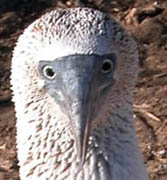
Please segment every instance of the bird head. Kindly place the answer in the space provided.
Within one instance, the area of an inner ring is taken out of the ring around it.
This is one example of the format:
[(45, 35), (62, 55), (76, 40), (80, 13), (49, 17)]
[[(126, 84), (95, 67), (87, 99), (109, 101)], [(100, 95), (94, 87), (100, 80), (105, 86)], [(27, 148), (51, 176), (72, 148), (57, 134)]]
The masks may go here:
[[(123, 105), (118, 104), (121, 96), (120, 92), (131, 95), (131, 88), (133, 87), (137, 69), (137, 59), (136, 46), (134, 42), (118, 24), (111, 17), (96, 10), (85, 8), (76, 8), (72, 9), (60, 9), (51, 12), (43, 16), (28, 27), (20, 37), (14, 52), (12, 63), (12, 88), (14, 92), (13, 100), (15, 101), (17, 121), (19, 139), (18, 144), (24, 144), (20, 137), (27, 132), (27, 142), (31, 137), (33, 132), (46, 131), (42, 124), (45, 123), (45, 112), (48, 112), (46, 119), (49, 117), (53, 119), (47, 122), (49, 123), (53, 122), (52, 127), (55, 122), (55, 130), (53, 134), (61, 129), (67, 130), (68, 126), (69, 134), (73, 137), (79, 159), (84, 163), (88, 147), (88, 143), (91, 135), (94, 129), (100, 129), (108, 125), (107, 117), (109, 112), (111, 113), (116, 108), (121, 109)], [(21, 128), (26, 126), (28, 130)], [(32, 125), (34, 122), (36, 125)]]

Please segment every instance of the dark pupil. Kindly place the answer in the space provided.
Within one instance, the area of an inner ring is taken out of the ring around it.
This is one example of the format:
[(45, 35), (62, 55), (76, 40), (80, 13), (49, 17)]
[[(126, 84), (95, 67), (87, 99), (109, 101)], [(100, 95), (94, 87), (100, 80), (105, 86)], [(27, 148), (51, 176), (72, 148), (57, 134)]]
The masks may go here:
[(46, 71), (46, 75), (50, 77), (53, 77), (54, 76), (54, 72), (52, 68), (47, 68)]
[(106, 62), (102, 65), (102, 69), (104, 72), (108, 72), (111, 68), (111, 63), (110, 62)]

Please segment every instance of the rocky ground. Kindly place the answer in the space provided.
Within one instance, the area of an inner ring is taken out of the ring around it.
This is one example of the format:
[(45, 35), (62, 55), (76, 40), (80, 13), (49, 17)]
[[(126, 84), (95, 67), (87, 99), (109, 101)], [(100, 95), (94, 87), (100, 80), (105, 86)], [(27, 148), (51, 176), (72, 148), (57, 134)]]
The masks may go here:
[[(135, 99), (134, 108), (134, 114), (136, 121), (136, 127), (141, 149), (142, 149), (150, 180), (167, 180), (167, 1), (163, 0), (156, 1), (152, 0), (105, 0), (107, 1), (101, 0), (89, 0), (88, 5), (96, 7), (103, 11), (110, 13), (127, 29), (129, 30), (138, 42), (138, 46), (140, 58), (140, 71), (135, 91), (134, 92)], [(73, 1), (68, 1), (64, 0), (58, 1), (46, 1), (18, 0), (14, 0), (12, 4), (6, 1), (0, 1), (0, 180), (18, 180), (18, 170), (15, 143), (15, 119), (13, 105), (11, 101), (11, 94), (9, 81), (10, 75), (10, 68), (12, 52), (18, 37), (29, 24), (46, 12), (55, 9), (59, 6), (64, 7), (69, 7), (73, 6)]]

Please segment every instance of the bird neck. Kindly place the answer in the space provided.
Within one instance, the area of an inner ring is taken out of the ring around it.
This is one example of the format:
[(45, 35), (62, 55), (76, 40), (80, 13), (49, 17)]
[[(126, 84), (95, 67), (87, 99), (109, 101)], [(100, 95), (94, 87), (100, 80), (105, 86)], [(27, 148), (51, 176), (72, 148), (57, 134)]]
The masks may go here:
[[(21, 116), (26, 120), (23, 125), (22, 119), (18, 119), (17, 124), (17, 142), (18, 154), (20, 169), (20, 175), (22, 180), (39, 179), (48, 179), (52, 180), (61, 179), (67, 179), (112, 180), (119, 180), (120, 177), (124, 177), (125, 180), (146, 180), (147, 178), (143, 165), (137, 143), (132, 121), (132, 113), (127, 112), (125, 109), (120, 110), (119, 115), (112, 113), (108, 114), (108, 118), (102, 119), (98, 121), (99, 123), (102, 121), (106, 121), (106, 126), (103, 127), (98, 125), (99, 129), (94, 127), (91, 132), (87, 155), (83, 167), (81, 168), (77, 153), (75, 139), (73, 136), (68, 119), (61, 114), (58, 116), (63, 118), (61, 119), (57, 118), (59, 110), (52, 104), (46, 104), (47, 109), (44, 107), (37, 106), (32, 108), (31, 104), (26, 108), (30, 108), (28, 112), (33, 111), (30, 113), (25, 113)], [(121, 110), (124, 116), (120, 115)], [(50, 116), (51, 112), (52, 111), (53, 116)]]

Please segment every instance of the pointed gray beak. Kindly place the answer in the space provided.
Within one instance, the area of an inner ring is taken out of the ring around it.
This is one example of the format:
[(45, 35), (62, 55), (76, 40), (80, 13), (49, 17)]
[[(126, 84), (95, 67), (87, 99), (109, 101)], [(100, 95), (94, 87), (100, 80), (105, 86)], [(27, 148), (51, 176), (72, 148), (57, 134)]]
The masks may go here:
[[(91, 120), (93, 117), (94, 108), (92, 100), (92, 86), (93, 74), (94, 74), (91, 68), (86, 66), (81, 63), (77, 68), (69, 69), (65, 72), (64, 77), (62, 74), (64, 87), (63, 87), (62, 91), (61, 89), (66, 100), (62, 103), (61, 104), (62, 109), (64, 109), (64, 112), (67, 113), (71, 123), (73, 131), (76, 141), (77, 149), (79, 158), (83, 161), (81, 162), (84, 163), (85, 158), (86, 154), (88, 141), (89, 137), (89, 131), (91, 124)], [(92, 58), (91, 60), (93, 65), (94, 60)]]
[(69, 101), (69, 108), (66, 109), (69, 111), (68, 115), (72, 125), (74, 135), (75, 135), (77, 147), (78, 154), (82, 161), (83, 163), (85, 158), (89, 136), (89, 129), (91, 125), (91, 120), (93, 117), (94, 108), (91, 96), (91, 87), (92, 73), (88, 72), (83, 72), (85, 73), (78, 73), (81, 75), (79, 76), (74, 77), (74, 81), (72, 85), (71, 85), (69, 81), (66, 85), (67, 92)]

